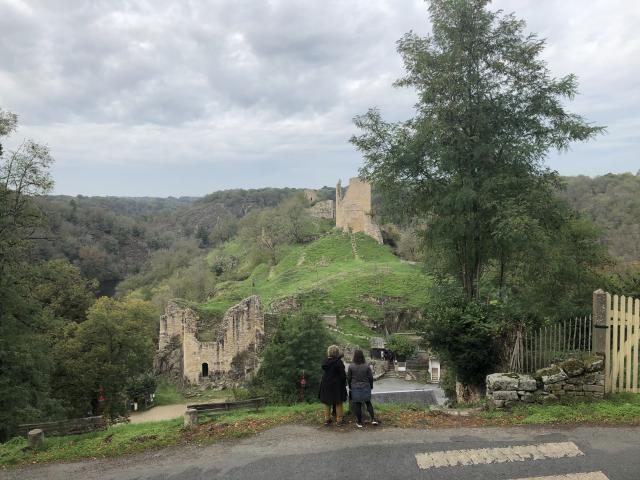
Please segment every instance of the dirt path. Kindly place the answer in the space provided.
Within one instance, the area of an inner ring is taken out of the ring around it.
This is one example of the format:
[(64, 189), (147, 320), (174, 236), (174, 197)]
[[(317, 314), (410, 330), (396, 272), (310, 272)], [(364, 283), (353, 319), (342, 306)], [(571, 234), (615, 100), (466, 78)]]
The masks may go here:
[(184, 414), (187, 404), (176, 404), (172, 405), (159, 406), (143, 412), (137, 412), (131, 415), (130, 419), (130, 423), (134, 424), (172, 419), (180, 417)]

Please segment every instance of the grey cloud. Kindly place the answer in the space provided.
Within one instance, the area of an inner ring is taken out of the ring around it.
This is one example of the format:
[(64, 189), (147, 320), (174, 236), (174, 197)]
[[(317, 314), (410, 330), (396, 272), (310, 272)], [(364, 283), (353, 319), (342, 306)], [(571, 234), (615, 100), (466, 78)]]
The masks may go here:
[[(246, 179), (247, 185), (273, 178), (264, 171), (287, 168), (292, 181), (306, 171), (310, 178), (320, 178), (318, 162), (327, 165), (329, 177), (353, 175), (361, 160), (347, 141), (354, 130), (351, 118), (373, 106), (379, 107), (387, 119), (399, 120), (411, 116), (416, 95), (409, 90), (394, 90), (390, 84), (403, 72), (394, 42), (409, 29), (425, 35), (429, 30), (426, 7), (421, 0), (183, 0), (0, 0), (0, 107), (20, 113), (23, 134), (49, 143), (65, 176), (75, 169), (111, 165), (124, 171), (132, 165), (142, 168), (156, 165), (181, 167), (212, 165), (218, 184), (210, 188), (224, 188), (237, 178), (230, 173), (239, 161), (258, 177)], [(497, 0), (494, 5), (527, 20), (529, 29), (547, 38), (546, 58), (554, 75), (576, 72), (581, 81), (581, 94), (571, 105), (571, 110), (610, 128), (607, 136), (563, 156), (551, 156), (551, 165), (561, 171), (584, 168), (584, 173), (598, 173), (595, 151), (616, 156), (616, 169), (626, 161), (635, 172), (640, 166), (635, 153), (640, 142), (632, 133), (638, 131), (640, 44), (636, 31), (640, 16), (634, 0), (563, 0)]]

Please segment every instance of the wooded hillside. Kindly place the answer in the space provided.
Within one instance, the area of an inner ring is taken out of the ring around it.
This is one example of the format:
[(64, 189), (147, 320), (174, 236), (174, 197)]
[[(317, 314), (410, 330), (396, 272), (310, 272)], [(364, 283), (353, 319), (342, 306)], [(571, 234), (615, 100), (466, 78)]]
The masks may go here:
[(560, 196), (566, 199), (573, 208), (589, 216), (602, 230), (603, 241), (612, 257), (621, 263), (630, 263), (640, 261), (640, 171), (634, 175), (630, 173), (618, 174), (609, 174), (593, 178), (585, 176), (564, 177), (567, 190), (560, 192)]

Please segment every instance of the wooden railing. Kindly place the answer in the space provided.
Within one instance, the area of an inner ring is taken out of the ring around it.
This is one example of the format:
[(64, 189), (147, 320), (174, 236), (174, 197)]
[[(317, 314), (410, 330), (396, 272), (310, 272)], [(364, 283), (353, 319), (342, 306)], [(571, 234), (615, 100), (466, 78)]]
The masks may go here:
[(105, 418), (101, 416), (95, 416), (91, 417), (71, 419), (61, 421), (24, 424), (19, 425), (17, 432), (21, 435), (26, 436), (29, 431), (35, 429), (42, 429), (46, 436), (60, 436), (84, 433), (100, 430), (104, 430), (107, 426), (107, 422)]

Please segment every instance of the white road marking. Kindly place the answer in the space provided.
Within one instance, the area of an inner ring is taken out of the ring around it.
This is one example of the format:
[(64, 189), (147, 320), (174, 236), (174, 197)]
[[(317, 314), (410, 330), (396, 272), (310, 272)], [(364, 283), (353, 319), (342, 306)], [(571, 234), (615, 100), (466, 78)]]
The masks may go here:
[[(550, 459), (581, 456), (583, 454), (573, 442), (560, 442), (532, 445), (475, 449), (455, 450), (421, 453), (415, 455), (419, 469), (439, 468), (449, 466), (491, 464), (530, 460)], [(598, 476), (593, 479), (602, 480)], [(590, 480), (590, 477), (585, 477)]]
[(535, 477), (530, 477), (518, 479), (516, 480), (609, 480), (607, 476), (601, 471), (596, 471), (598, 472), (579, 473), (549, 476)]

